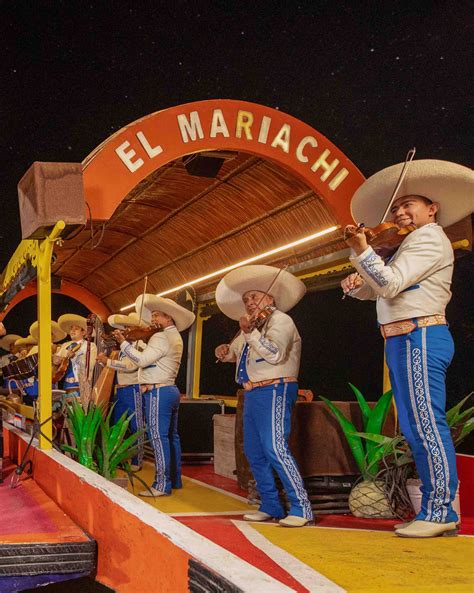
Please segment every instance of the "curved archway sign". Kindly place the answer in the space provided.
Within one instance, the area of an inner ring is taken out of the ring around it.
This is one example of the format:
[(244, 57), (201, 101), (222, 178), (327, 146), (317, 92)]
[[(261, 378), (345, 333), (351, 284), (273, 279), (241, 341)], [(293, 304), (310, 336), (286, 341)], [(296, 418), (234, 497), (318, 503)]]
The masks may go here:
[(248, 152), (276, 162), (305, 180), (309, 187), (322, 197), (341, 225), (352, 223), (350, 200), (355, 190), (364, 180), (363, 175), (339, 149), (320, 133), (298, 119), (274, 109), (249, 102), (233, 100), (208, 100), (185, 104), (153, 113), (128, 125), (107, 139), (83, 161), (83, 177), (86, 198), (91, 208), (93, 218), (97, 220), (108, 220), (119, 204), (137, 184), (158, 168), (169, 162), (188, 154), (211, 150), (234, 150)]
[[(99, 298), (87, 289), (77, 284), (64, 279), (60, 289), (52, 289), (51, 292), (71, 297), (82, 304), (91, 311), (99, 315), (102, 319), (106, 319), (110, 312), (109, 310)], [(32, 281), (16, 295), (8, 305), (7, 309), (0, 313), (0, 321), (3, 321), (6, 316), (20, 303), (24, 300), (32, 296), (36, 296), (38, 292), (36, 281)]]

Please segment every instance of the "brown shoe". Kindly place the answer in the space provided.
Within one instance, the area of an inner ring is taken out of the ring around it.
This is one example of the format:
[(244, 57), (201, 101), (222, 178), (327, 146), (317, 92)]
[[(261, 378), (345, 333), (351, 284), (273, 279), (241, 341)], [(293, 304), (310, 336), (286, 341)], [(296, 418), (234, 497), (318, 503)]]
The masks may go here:
[(415, 520), (405, 527), (395, 530), (396, 535), (401, 537), (424, 538), (443, 536), (456, 536), (459, 530), (459, 526), (455, 522), (445, 523), (438, 523), (420, 520)]

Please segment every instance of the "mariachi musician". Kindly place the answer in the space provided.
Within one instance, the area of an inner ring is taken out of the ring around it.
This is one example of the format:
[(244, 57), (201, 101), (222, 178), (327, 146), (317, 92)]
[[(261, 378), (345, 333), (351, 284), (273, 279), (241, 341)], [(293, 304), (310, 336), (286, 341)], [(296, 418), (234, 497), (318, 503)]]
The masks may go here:
[(89, 371), (86, 377), (87, 361), (87, 355), (88, 342), (85, 338), (87, 333), (87, 319), (82, 316), (74, 314), (63, 314), (58, 319), (58, 324), (60, 328), (70, 336), (71, 340), (62, 344), (58, 351), (53, 357), (53, 361), (55, 365), (60, 365), (65, 359), (69, 359), (65, 372), (63, 386), (66, 392), (66, 398), (80, 397), (80, 381), (83, 380), (91, 381), (97, 354), (97, 348), (94, 343), (90, 343)]
[[(245, 391), (244, 422), (244, 451), (250, 465), (261, 499), (260, 510), (244, 515), (244, 519), (251, 521), (265, 521), (275, 517), (283, 527), (302, 527), (313, 520), (312, 509), (297, 465), (288, 447), (292, 410), (298, 395), (298, 376), (301, 352), (301, 339), (293, 321), (286, 313), (304, 296), (306, 289), (303, 283), (287, 271), (264, 265), (248, 265), (229, 272), (220, 282), (216, 290), (216, 302), (221, 311), (230, 318), (239, 321), (241, 332), (232, 343), (219, 345), (215, 351), (216, 357), (223, 362), (236, 362), (236, 382), (242, 384)], [(280, 501), (273, 474), (274, 469), (282, 482), (290, 503), (290, 509), (287, 517)]]
[[(139, 367), (126, 356), (124, 352), (120, 351), (117, 359), (107, 357), (105, 353), (101, 352), (97, 354), (97, 362), (116, 371), (116, 398), (112, 415), (112, 422), (116, 423), (125, 411), (129, 415), (133, 414), (130, 424), (131, 431), (136, 432), (145, 425), (143, 416), (144, 412), (138, 376)], [(113, 329), (124, 330), (146, 326), (144, 322), (139, 320), (138, 315), (134, 312), (128, 315), (113, 314), (108, 317), (108, 323)], [(132, 461), (131, 467), (134, 471), (142, 466), (144, 451), (144, 435), (138, 439), (138, 450), (137, 455)], [(141, 352), (145, 349), (146, 344), (140, 340), (128, 340), (132, 346)]]
[(139, 378), (140, 388), (144, 401), (148, 435), (153, 447), (155, 456), (155, 478), (150, 489), (140, 492), (139, 496), (161, 496), (171, 494), (173, 488), (182, 488), (181, 471), (181, 449), (177, 426), (180, 394), (175, 382), (180, 366), (183, 350), (183, 341), (179, 333), (192, 325), (195, 318), (195, 314), (171, 300), (146, 293), (136, 299), (135, 309), (140, 318), (153, 327), (155, 332), (149, 339), (146, 348), (141, 352), (127, 341), (121, 330), (115, 330), (114, 335), (120, 345), (120, 349), (130, 361), (139, 367)]
[[(350, 226), (346, 230), (351, 236), (346, 241), (353, 251), (350, 260), (358, 271), (341, 282), (344, 293), (362, 300), (376, 300), (378, 321), (382, 335), (386, 340), (386, 356), (401, 429), (411, 448), (422, 484), (422, 499), (421, 510), (412, 522), (396, 526), (396, 534), (403, 537), (428, 537), (457, 534), (459, 518), (452, 506), (458, 483), (454, 448), (445, 413), (446, 396), (445, 377), (454, 352), (454, 346), (445, 315), (445, 309), (451, 297), (450, 289), (454, 259), (452, 246), (443, 229), (467, 216), (474, 208), (474, 175), (472, 170), (457, 164), (438, 160), (419, 160), (412, 163), (400, 185), (403, 163), (386, 168), (366, 180), (354, 195), (351, 206), (355, 218), (370, 226), (379, 222), (381, 214), (389, 208), (391, 218), (402, 230), (412, 227), (391, 259), (384, 261), (368, 243), (363, 227)], [(396, 199), (389, 200), (398, 177), (400, 188)]]

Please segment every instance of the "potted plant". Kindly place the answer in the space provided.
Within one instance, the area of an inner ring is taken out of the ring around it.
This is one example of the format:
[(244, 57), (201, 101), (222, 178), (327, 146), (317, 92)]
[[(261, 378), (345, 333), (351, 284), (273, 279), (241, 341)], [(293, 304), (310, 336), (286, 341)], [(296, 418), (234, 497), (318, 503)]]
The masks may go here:
[[(351, 438), (358, 437), (366, 442), (366, 465), (362, 465), (361, 473), (364, 481), (355, 486), (354, 490), (362, 486), (367, 479), (372, 480), (375, 486), (384, 492), (393, 516), (404, 519), (410, 514), (419, 512), (421, 505), (421, 482), (416, 476), (416, 470), (414, 461), (410, 448), (402, 434), (391, 437), (383, 436), (380, 432), (368, 431), (368, 424), (364, 421), (364, 429), (368, 432), (353, 432), (352, 428), (347, 426), (345, 432), (347, 438), (347, 430)], [(455, 448), (474, 430), (474, 407), (463, 409), (474, 393), (472, 392), (447, 412), (447, 421), (452, 433)], [(388, 517), (388, 514), (378, 515), (371, 514), (370, 503), (361, 509), (357, 504), (351, 506), (350, 498), (350, 509), (357, 516)], [(459, 499), (458, 495), (453, 503), (459, 515)], [(360, 393), (357, 397), (361, 406)]]
[[(472, 398), (474, 392), (471, 392), (457, 404), (448, 410), (446, 414), (447, 423), (451, 431), (454, 447), (457, 448), (461, 443), (474, 429), (474, 406), (464, 409), (465, 404)], [(415, 515), (420, 511), (422, 494), (421, 491), (421, 481), (416, 476), (416, 470), (414, 469), (413, 477), (407, 479), (406, 487)], [(453, 503), (454, 509), (460, 518), (459, 486)], [(407, 444), (406, 445), (410, 456), (412, 455)], [(366, 435), (368, 438), (374, 435)], [(411, 460), (414, 468), (414, 460)]]
[[(402, 515), (403, 511), (403, 494), (400, 500), (396, 500), (394, 484), (397, 479), (397, 473), (405, 472), (404, 466), (409, 463), (401, 437), (390, 438), (381, 434), (386, 419), (393, 399), (392, 391), (390, 390), (383, 394), (373, 408), (370, 407), (362, 393), (354, 385), (348, 383), (355, 395), (361, 411), (364, 432), (359, 432), (356, 428), (333, 403), (326, 398), (320, 397), (335, 415), (345, 435), (361, 474), (361, 480), (353, 487), (349, 499), (349, 507), (354, 515), (360, 517), (374, 517), (389, 518)], [(390, 458), (391, 464), (386, 463)]]
[[(129, 434), (128, 430), (132, 416), (128, 416), (125, 411), (115, 424), (111, 424), (113, 406), (105, 416), (102, 405), (98, 405), (91, 401), (84, 407), (77, 399), (67, 405), (67, 418), (73, 434), (75, 446), (62, 444), (61, 448), (72, 455), (78, 462), (108, 479), (126, 487), (129, 479), (133, 483), (134, 478), (138, 479), (142, 484), (146, 485), (139, 477), (133, 474), (129, 460), (138, 452), (138, 439), (145, 433), (144, 429), (135, 433)], [(117, 470), (123, 469), (127, 474), (125, 478), (117, 476)]]

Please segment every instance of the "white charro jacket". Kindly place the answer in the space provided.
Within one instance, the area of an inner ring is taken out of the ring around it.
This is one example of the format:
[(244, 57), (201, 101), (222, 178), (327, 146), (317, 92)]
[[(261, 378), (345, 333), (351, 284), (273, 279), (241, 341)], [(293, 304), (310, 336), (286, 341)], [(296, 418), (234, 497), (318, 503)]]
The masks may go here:
[[(66, 388), (70, 385), (74, 385), (79, 384), (79, 378), (81, 374), (85, 372), (86, 364), (86, 357), (88, 341), (83, 339), (84, 340), (71, 340), (61, 344), (56, 354), (58, 356), (62, 358), (68, 355), (68, 348), (73, 345), (80, 344), (80, 348), (75, 353), (70, 362), (70, 367), (72, 370), (72, 376), (67, 370), (64, 381), (64, 387)], [(89, 371), (89, 381), (92, 380), (97, 354), (97, 347), (95, 343), (91, 341), (90, 346)]]
[(138, 383), (143, 384), (153, 384), (174, 385), (180, 366), (183, 349), (183, 342), (180, 334), (174, 325), (152, 335), (145, 349), (141, 352), (135, 348), (127, 341), (122, 342), (120, 347), (122, 352), (139, 368), (138, 377)]
[(364, 280), (364, 284), (350, 295), (361, 300), (377, 300), (377, 315), (379, 324), (385, 324), (396, 321), (437, 314), (444, 315), (446, 306), (452, 297), (450, 288), (453, 270), (454, 255), (451, 244), (443, 230), (438, 224), (433, 223), (423, 226), (410, 233), (402, 243), (393, 257), (386, 265), (370, 246), (359, 256), (351, 255), (350, 260)]
[[(111, 368), (117, 371), (117, 384), (121, 386), (127, 386), (139, 383), (139, 367), (128, 358), (124, 352), (120, 350), (118, 359), (107, 359), (107, 367)], [(139, 351), (142, 352), (146, 346), (141, 340), (137, 342), (132, 342), (131, 345)]]
[(275, 310), (261, 330), (255, 329), (249, 334), (241, 333), (230, 346), (229, 352), (223, 360), (225, 362), (237, 362), (236, 373), (236, 382), (240, 360), (245, 344), (249, 343), (249, 352), (247, 358), (246, 369), (250, 380), (254, 382), (285, 377), (298, 377), (301, 353), (301, 338), (291, 317), (279, 310)]

